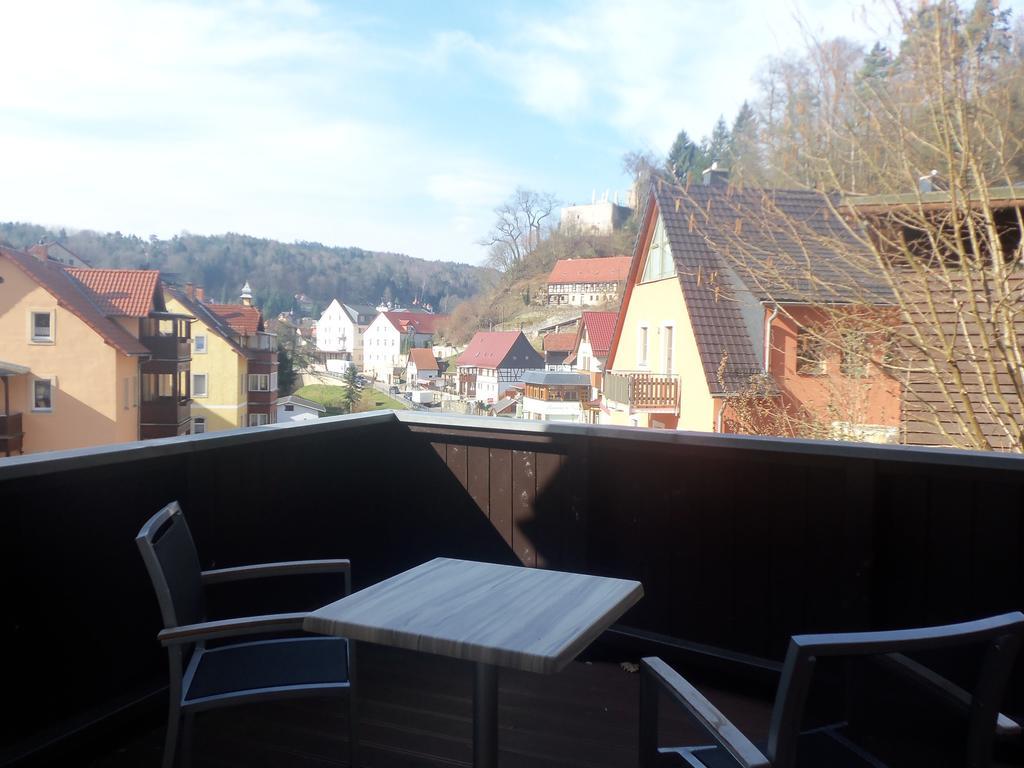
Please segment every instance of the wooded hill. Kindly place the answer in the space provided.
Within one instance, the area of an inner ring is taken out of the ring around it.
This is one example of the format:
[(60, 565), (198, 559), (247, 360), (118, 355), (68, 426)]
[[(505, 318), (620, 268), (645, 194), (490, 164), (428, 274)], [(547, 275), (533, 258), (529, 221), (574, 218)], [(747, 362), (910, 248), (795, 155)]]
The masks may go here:
[(433, 305), (436, 311), (449, 311), (461, 301), (477, 294), (493, 281), (493, 270), (461, 263), (430, 261), (394, 253), (375, 252), (353, 247), (330, 247), (314, 242), (286, 243), (231, 233), (213, 236), (202, 236), (185, 233), (166, 239), (89, 231), (66, 232), (28, 223), (0, 223), (0, 243), (23, 249), (43, 239), (56, 240), (96, 267), (158, 269), (176, 282), (190, 281), (206, 288), (207, 296), (216, 301), (235, 301), (243, 284), (249, 280), (257, 302), (270, 318), (282, 311), (300, 310), (294, 296), (305, 293), (313, 305), (305, 310), (317, 316), (334, 297), (353, 302), (374, 304), (382, 300), (397, 300), (409, 305), (414, 299)]

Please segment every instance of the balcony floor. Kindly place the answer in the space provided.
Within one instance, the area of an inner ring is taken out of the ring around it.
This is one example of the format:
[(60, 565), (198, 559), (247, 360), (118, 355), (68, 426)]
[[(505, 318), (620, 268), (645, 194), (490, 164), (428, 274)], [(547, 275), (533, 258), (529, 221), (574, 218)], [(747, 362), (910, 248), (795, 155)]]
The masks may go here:
[[(575, 662), (558, 675), (548, 676), (503, 670), (500, 676), (499, 721), (502, 768), (552, 768), (556, 766), (606, 768), (635, 766), (639, 675), (625, 672), (615, 662), (595, 660), (591, 663)], [(464, 766), (471, 765), (471, 666), (454, 660), (363, 644), (359, 648), (361, 765), (374, 768)], [(197, 716), (193, 765), (197, 768), (286, 766), (298, 768), (346, 765), (346, 702), (342, 699), (308, 699), (216, 711)], [(758, 740), (767, 737), (769, 702), (703, 687), (704, 692), (744, 731)], [(154, 728), (89, 764), (95, 768), (159, 767), (162, 751), (163, 727)], [(666, 714), (660, 730), (669, 743), (708, 743), (677, 711)]]

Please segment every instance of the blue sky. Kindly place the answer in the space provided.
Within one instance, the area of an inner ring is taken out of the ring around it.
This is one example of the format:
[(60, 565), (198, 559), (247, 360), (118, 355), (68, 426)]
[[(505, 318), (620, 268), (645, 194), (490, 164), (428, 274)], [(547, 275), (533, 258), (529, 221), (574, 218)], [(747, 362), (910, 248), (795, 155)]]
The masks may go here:
[(310, 240), (477, 263), (494, 208), (519, 185), (556, 194), (565, 203), (589, 201), (593, 190), (626, 190), (620, 159), (630, 149), (651, 149), (661, 156), (682, 126), (695, 136), (708, 132), (719, 113), (731, 119), (741, 102), (755, 92), (753, 78), (763, 59), (800, 46), (804, 29), (823, 36), (844, 34), (864, 43), (889, 34), (886, 13), (843, 0), (808, 3), (761, 0), (591, 0), (587, 2), (318, 2), (314, 0), (255, 0), (209, 3), (32, 0), (0, 8), (3, 37), (0, 125), (0, 219), (168, 237), (183, 230), (206, 234), (231, 231), (289, 240)]

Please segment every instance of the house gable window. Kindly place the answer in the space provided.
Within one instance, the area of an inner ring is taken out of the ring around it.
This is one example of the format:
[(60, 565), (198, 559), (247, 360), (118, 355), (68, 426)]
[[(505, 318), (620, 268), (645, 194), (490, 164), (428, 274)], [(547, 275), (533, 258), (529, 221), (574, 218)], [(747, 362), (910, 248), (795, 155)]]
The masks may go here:
[(194, 338), (194, 352), (197, 354), (205, 354), (207, 351), (207, 337), (204, 335), (196, 335)]
[(676, 273), (670, 245), (666, 233), (662, 218), (658, 216), (649, 246), (641, 282), (649, 282), (674, 276)]
[(30, 311), (30, 340), (34, 343), (52, 343), (55, 341), (54, 332), (54, 313), (51, 311)]

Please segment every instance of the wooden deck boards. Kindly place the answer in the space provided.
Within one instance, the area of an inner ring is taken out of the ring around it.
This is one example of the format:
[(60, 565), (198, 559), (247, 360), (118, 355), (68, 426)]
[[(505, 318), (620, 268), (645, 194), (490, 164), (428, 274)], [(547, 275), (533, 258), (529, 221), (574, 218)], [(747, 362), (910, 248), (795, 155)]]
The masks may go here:
[[(638, 675), (625, 672), (615, 662), (572, 663), (558, 674), (548, 675), (502, 670), (500, 676), (500, 761), (502, 768), (628, 768), (636, 765)], [(445, 768), (471, 765), (472, 665), (448, 658), (363, 644), (359, 645), (361, 768)], [(197, 768), (272, 768), (322, 768), (347, 765), (347, 726), (344, 700), (311, 699), (234, 708), (198, 715), (192, 764)], [(148, 730), (89, 764), (96, 768), (158, 767), (162, 752), (163, 727)], [(753, 739), (767, 736), (769, 702), (705, 688), (705, 693)], [(708, 741), (678, 712), (666, 707), (661, 729), (669, 743), (704, 743)]]

